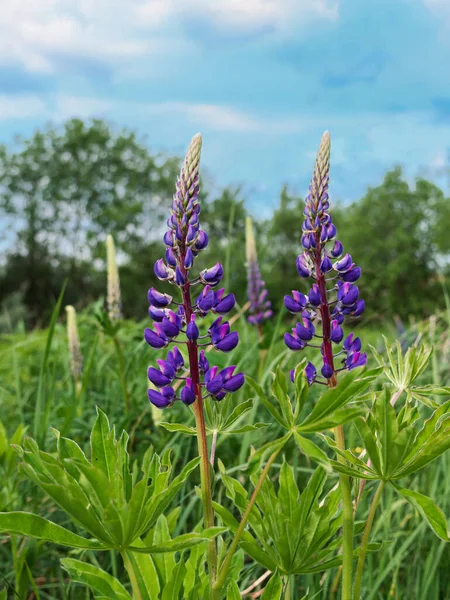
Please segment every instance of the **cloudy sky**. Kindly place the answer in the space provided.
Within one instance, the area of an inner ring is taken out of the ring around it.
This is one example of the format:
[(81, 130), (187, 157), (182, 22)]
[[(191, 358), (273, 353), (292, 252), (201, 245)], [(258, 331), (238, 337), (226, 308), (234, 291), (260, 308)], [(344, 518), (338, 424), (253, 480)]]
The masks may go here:
[(16, 133), (26, 135), (49, 122), (57, 124), (70, 117), (104, 117), (116, 125), (134, 128), (145, 137), (150, 148), (181, 154), (192, 135), (200, 130), (204, 137), (203, 164), (219, 185), (243, 183), (250, 207), (259, 215), (271, 214), (283, 182), (299, 193), (304, 194), (321, 132), (329, 128), (332, 138), (332, 193), (342, 201), (359, 197), (368, 185), (377, 185), (386, 169), (396, 163), (404, 165), (410, 177), (420, 174), (433, 176), (443, 169), (450, 143), (450, 0), (4, 0), (0, 14), (0, 141), (10, 143)]

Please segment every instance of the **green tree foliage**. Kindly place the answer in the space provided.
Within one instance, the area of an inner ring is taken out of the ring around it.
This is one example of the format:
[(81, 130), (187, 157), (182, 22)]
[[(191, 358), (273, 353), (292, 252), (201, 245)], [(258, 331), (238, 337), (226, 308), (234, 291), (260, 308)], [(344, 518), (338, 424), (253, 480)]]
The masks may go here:
[(440, 263), (442, 269), (445, 265), (445, 255), (450, 249), (450, 239), (444, 232), (450, 223), (450, 209), (442, 191), (433, 184), (423, 179), (418, 179), (413, 189), (405, 180), (399, 167), (386, 174), (382, 184), (369, 190), (361, 200), (334, 212), (339, 234), (345, 248), (349, 248), (363, 270), (360, 286), (371, 313), (398, 315), (405, 319), (409, 314), (424, 315), (434, 312), (438, 298), (442, 296), (436, 275)]
[(7, 294), (23, 286), (24, 299), (32, 322), (39, 317), (49, 298), (60, 288), (61, 278), (69, 276), (68, 298), (76, 300), (77, 291), (86, 289), (84, 285), (86, 266), (81, 262), (91, 260), (101, 254), (100, 248), (106, 234), (111, 233), (116, 236), (118, 245), (126, 251), (133, 248), (159, 226), (162, 217), (158, 207), (169, 202), (179, 161), (151, 155), (134, 133), (124, 130), (115, 133), (104, 121), (96, 120), (87, 124), (75, 118), (67, 122), (61, 130), (50, 127), (43, 132), (38, 131), (28, 140), (19, 140), (18, 149), (11, 152), (4, 147), (0, 148), (0, 207), (15, 225), (14, 253), (9, 256), (4, 277), (3, 294)]

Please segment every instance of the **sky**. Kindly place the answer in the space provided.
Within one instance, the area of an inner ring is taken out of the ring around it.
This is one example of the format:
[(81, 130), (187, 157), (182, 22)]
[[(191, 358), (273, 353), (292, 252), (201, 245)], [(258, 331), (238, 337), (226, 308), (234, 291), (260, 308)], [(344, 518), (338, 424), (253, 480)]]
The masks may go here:
[(328, 128), (332, 141), (331, 195), (344, 202), (358, 199), (369, 186), (381, 183), (385, 171), (400, 163), (411, 180), (418, 174), (438, 179), (446, 165), (450, 142), (450, 0), (4, 0), (0, 14), (0, 142), (11, 144), (15, 134), (26, 136), (50, 122), (56, 126), (71, 117), (102, 117), (116, 126), (135, 129), (152, 150), (182, 155), (192, 135), (200, 131), (204, 138), (202, 166), (218, 186), (241, 185), (248, 205), (256, 217), (267, 217), (276, 206), (283, 183), (295, 193), (305, 195), (321, 133)]

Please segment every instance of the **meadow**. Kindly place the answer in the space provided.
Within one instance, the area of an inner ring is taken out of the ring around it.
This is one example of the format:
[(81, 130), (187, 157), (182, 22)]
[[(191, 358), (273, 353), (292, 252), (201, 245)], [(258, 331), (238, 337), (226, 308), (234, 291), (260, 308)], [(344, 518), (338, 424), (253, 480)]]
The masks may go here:
[[(198, 472), (195, 407), (186, 384), (182, 401), (162, 410), (148, 401), (147, 368), (162, 356), (153, 337), (143, 336), (151, 318), (136, 322), (112, 311), (120, 305), (118, 269), (110, 252), (109, 285), (102, 296), (77, 313), (78, 347), (63, 288), (57, 301), (48, 307), (45, 326), (33, 329), (4, 310), (0, 350), (0, 531), (0, 598), (106, 598), (159, 600), (208, 598), (319, 599), (348, 597), (342, 587), (342, 515), (339, 491), (345, 475), (357, 509), (352, 531), (355, 567), (362, 545), (367, 552), (360, 597), (366, 600), (415, 598), (437, 600), (450, 598), (450, 558), (446, 517), (450, 514), (450, 462), (447, 433), (435, 438), (446, 423), (446, 412), (438, 413), (448, 400), (450, 305), (444, 284), (441, 288), (443, 309), (426, 318), (411, 318), (406, 326), (388, 316), (381, 321), (351, 319), (352, 330), (363, 340), (368, 366), (340, 375), (337, 388), (322, 385), (309, 385), (303, 373), (305, 364), (282, 341), (295, 320), (280, 303), (272, 316), (252, 322), (252, 302), (235, 303), (227, 318), (240, 343), (220, 354), (205, 342), (206, 355), (221, 370), (233, 365), (245, 374), (245, 383), (221, 400), (205, 399), (205, 415), (212, 498), (215, 514), (213, 525), (206, 528), (204, 471)], [(377, 405), (397, 394), (400, 407), (393, 418), (386, 408), (384, 429), (376, 429), (368, 454), (374, 458), (379, 443), (385, 468), (396, 442), (392, 421), (397, 418), (398, 434), (417, 421), (430, 459), (402, 477), (401, 494), (390, 483), (396, 477), (378, 477), (377, 464), (363, 489), (360, 483), (370, 465), (362, 462), (361, 421), (377, 428)], [(159, 491), (159, 503), (147, 497), (155, 516), (149, 525), (136, 533), (147, 505), (129, 516), (117, 485), (137, 488), (141, 469), (148, 487)], [(322, 544), (303, 556), (303, 563), (289, 572), (284, 558), (296, 525), (305, 519), (296, 551), (319, 531)], [(97, 536), (82, 531), (88, 509), (83, 502), (86, 497), (105, 508)], [(212, 546), (227, 577), (225, 585), (216, 589), (208, 581), (215, 561), (209, 556)], [(106, 543), (101, 525), (110, 531), (134, 532), (127, 544)], [(344, 425), (347, 452), (342, 463), (330, 435)], [(197, 336), (194, 318), (179, 327), (189, 340), (182, 352), (185, 360)], [(340, 404), (336, 410), (325, 406), (322, 420), (310, 421), (324, 396)], [(311, 493), (312, 518), (296, 513), (297, 503), (304, 505)], [(317, 362), (317, 348), (306, 345), (300, 358)], [(205, 308), (201, 330), (212, 329), (215, 318)], [(109, 468), (114, 452), (118, 458), (107, 480), (94, 469)], [(217, 283), (206, 269), (202, 276), (206, 292)], [(261, 504), (247, 505), (254, 488), (261, 493)], [(173, 283), (184, 290), (186, 272), (177, 273)], [(71, 484), (77, 478), (86, 496), (73, 494)], [(377, 514), (367, 540), (364, 532), (372, 511)], [(222, 262), (231, 264), (233, 251), (229, 243)], [(28, 524), (19, 511), (38, 516)], [(306, 415), (300, 425), (282, 422), (297, 418)], [(236, 537), (240, 517), (246, 530)], [(149, 287), (144, 280), (140, 286), (144, 299)], [(81, 451), (92, 457), (93, 465), (86, 463)], [(381, 490), (376, 504), (372, 504), (375, 489)], [(161, 280), (167, 272), (154, 267)], [(289, 288), (279, 291), (280, 296), (291, 293)], [(64, 528), (49, 528), (48, 521)]]
[[(146, 323), (125, 322), (120, 332), (120, 342), (125, 358), (126, 385), (131, 399), (130, 411), (124, 412), (124, 400), (115, 347), (112, 341), (103, 335), (91, 309), (79, 314), (79, 328), (84, 367), (81, 392), (77, 398), (71, 373), (66, 328), (62, 313), (53, 328), (27, 333), (18, 326), (17, 330), (2, 336), (0, 350), (1, 395), (0, 462), (2, 485), (0, 511), (23, 510), (35, 513), (67, 526), (67, 518), (47, 497), (21, 475), (17, 468), (18, 458), (9, 447), (10, 443), (21, 444), (24, 435), (32, 435), (48, 452), (54, 452), (56, 440), (49, 427), (57, 429), (87, 450), (97, 405), (103, 410), (119, 432), (124, 429), (130, 433), (130, 457), (139, 463), (148, 446), (152, 444), (159, 454), (170, 448), (174, 465), (180, 470), (197, 453), (194, 437), (168, 431), (160, 423), (161, 419), (193, 425), (194, 419), (181, 407), (174, 407), (169, 418), (147, 402), (146, 366), (153, 361), (141, 336)], [(382, 546), (369, 556), (364, 580), (365, 598), (381, 599), (426, 598), (438, 600), (450, 598), (449, 545), (437, 538), (410, 505), (388, 492), (382, 500), (380, 517), (373, 536)], [(86, 587), (69, 579), (59, 560), (65, 553), (63, 548), (39, 541), (16, 536), (4, 536), (0, 547), (1, 573), (4, 598), (87, 598), (91, 595)], [(253, 376), (263, 373), (262, 381), (267, 387), (274, 365), (281, 364), (287, 369), (296, 362), (283, 348), (281, 314), (266, 334), (261, 363), (257, 332), (247, 322), (243, 312), (237, 321), (242, 343), (226, 361), (245, 366), (246, 372)], [(257, 447), (277, 434), (277, 425), (261, 404), (257, 402), (241, 420), (241, 424), (268, 423), (268, 429), (233, 435), (219, 435), (217, 449), (227, 473), (233, 473), (246, 463), (251, 445)], [(436, 343), (436, 350), (422, 380), (439, 382), (448, 373), (448, 319), (445, 312), (430, 321), (417, 324), (402, 335), (411, 343), (419, 334), (424, 344)], [(425, 473), (418, 474), (412, 484), (428, 491), (448, 516), (450, 509), (449, 456), (444, 456)], [(200, 519), (201, 507), (194, 491), (195, 482), (188, 482), (172, 508), (181, 507), (181, 515), (173, 535), (181, 534)], [(297, 576), (293, 586), (292, 599), (310, 589), (310, 597), (330, 598), (338, 569), (332, 569), (322, 578), (315, 576)], [(127, 579), (119, 556), (113, 552), (98, 555), (91, 550), (72, 554), (115, 575), (123, 582)], [(300, 485), (304, 485), (312, 470), (310, 461), (299, 453), (295, 443), (285, 449), (287, 460), (294, 464)], [(251, 586), (266, 571), (247, 558), (244, 564), (241, 591)], [(358, 334), (382, 351), (383, 343), (380, 331), (361, 327)], [(233, 398), (233, 407), (255, 396), (252, 389), (246, 384)], [(383, 331), (392, 342), (399, 334), (392, 325)], [(363, 499), (362, 514), (368, 509)], [(331, 484), (337, 475), (330, 474)], [(256, 587), (245, 596), (250, 598)]]

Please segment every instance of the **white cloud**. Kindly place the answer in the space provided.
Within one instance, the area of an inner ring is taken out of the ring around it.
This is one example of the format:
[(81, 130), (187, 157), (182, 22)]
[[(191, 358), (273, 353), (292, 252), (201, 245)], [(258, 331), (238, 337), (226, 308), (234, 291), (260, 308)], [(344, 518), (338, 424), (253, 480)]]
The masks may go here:
[(184, 38), (183, 26), (188, 20), (197, 19), (206, 29), (250, 33), (269, 27), (273, 31), (282, 31), (317, 17), (329, 19), (337, 16), (338, 0), (222, 0), (215, 2), (206, 0), (5, 0), (0, 11), (0, 64), (19, 64), (30, 72), (49, 73), (58, 70), (58, 57), (88, 58), (115, 66), (130, 64), (138, 57), (153, 58), (162, 54), (177, 52), (180, 45), (187, 46), (194, 42)]
[(166, 118), (172, 122), (175, 120), (203, 130), (223, 132), (266, 134), (280, 134), (303, 130), (308, 126), (309, 120), (292, 117), (273, 117), (247, 112), (228, 105), (180, 102), (164, 102), (156, 103), (111, 101), (102, 99), (61, 94), (51, 98), (53, 105), (53, 117), (58, 120), (62, 120), (73, 117), (95, 117), (118, 118), (122, 120), (124, 114), (140, 115), (143, 120), (150, 118)]
[(209, 0), (191, 0), (187, 1), (173, 0), (148, 0), (136, 9), (136, 15), (151, 25), (156, 23), (160, 24), (170, 20), (200, 19), (208, 22), (216, 29), (228, 32), (231, 28), (233, 32), (252, 32), (267, 28), (278, 30), (290, 29), (294, 25), (306, 22), (315, 17), (330, 19), (337, 19), (339, 4), (338, 0), (224, 0), (216, 2)]
[(22, 96), (0, 95), (0, 120), (19, 120), (37, 117), (41, 117), (47, 113), (47, 105), (43, 100), (36, 96)]

